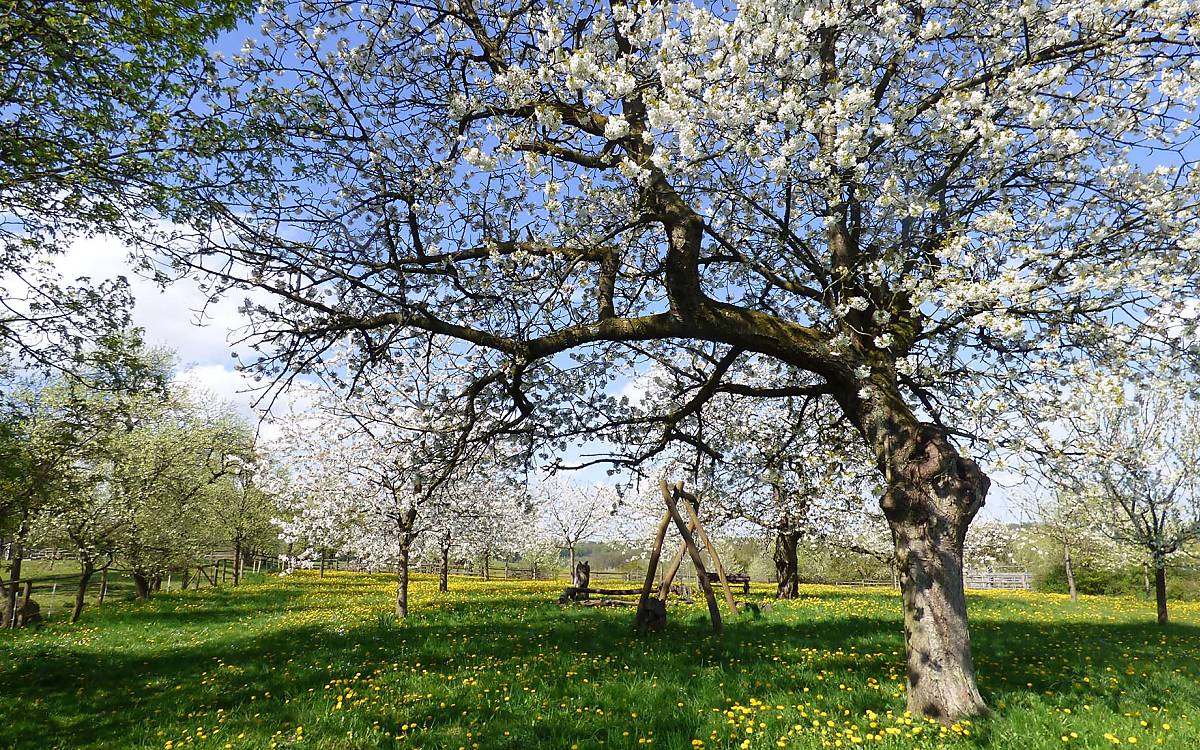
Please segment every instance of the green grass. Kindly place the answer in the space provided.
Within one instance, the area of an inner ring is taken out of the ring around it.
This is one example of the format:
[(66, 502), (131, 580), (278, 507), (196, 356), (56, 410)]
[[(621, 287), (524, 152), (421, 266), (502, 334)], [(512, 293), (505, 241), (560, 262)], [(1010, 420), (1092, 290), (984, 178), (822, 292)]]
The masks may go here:
[[(1118, 742), (1186, 749), (1200, 746), (1200, 604), (1175, 606), (1175, 625), (1161, 629), (1152, 624), (1152, 610), (1139, 599), (1085, 598), (1076, 605), (1054, 594), (976, 593), (970, 597), (973, 641), (982, 689), (996, 711), (992, 718), (946, 728), (904, 716), (902, 638), (896, 594), (812, 586), (795, 602), (778, 605), (760, 618), (732, 617), (723, 639), (712, 638), (701, 606), (673, 606), (667, 632), (641, 639), (631, 635), (631, 610), (561, 609), (553, 603), (560, 583), (453, 581), (450, 595), (438, 595), (433, 579), (421, 578), (413, 588), (414, 617), (400, 624), (389, 616), (393, 586), (387, 576), (301, 574), (244, 585), (182, 592), (92, 610), (76, 628), (57, 622), (39, 631), (0, 634), (0, 748), (513, 748), (693, 748), (846, 747), (1107, 748)], [(765, 587), (751, 598), (768, 599)]]
[[(80, 564), (72, 559), (56, 560), (40, 559), (22, 561), (21, 580), (34, 580), (32, 598), (40, 605), (42, 617), (48, 619), (60, 619), (68, 617), (73, 606), (80, 573)], [(106, 602), (132, 599), (134, 595), (134, 583), (129, 573), (118, 564), (113, 567), (106, 578), (98, 571), (90, 580), (84, 606), (90, 607), (98, 605), (101, 583), (106, 582)], [(181, 588), (180, 574), (175, 571), (169, 581), (164, 580), (164, 587)], [(210, 585), (206, 579), (200, 579), (200, 587), (206, 587)], [(3, 571), (4, 581), (8, 580), (9, 572), (7, 568)], [(189, 585), (194, 588), (196, 584), (194, 579)]]

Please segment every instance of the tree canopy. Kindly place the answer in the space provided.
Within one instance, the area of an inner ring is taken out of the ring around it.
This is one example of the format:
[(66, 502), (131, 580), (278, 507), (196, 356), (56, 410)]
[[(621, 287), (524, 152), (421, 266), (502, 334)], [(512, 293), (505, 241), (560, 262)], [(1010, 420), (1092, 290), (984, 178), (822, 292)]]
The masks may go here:
[[(208, 274), (218, 289), (265, 289), (273, 299), (251, 303), (253, 367), (279, 381), (320, 369), (350, 381), (372, 370), (448, 357), (463, 387), (452, 395), (468, 429), (520, 435), (553, 451), (626, 422), (677, 436), (673, 427), (722, 390), (752, 397), (824, 395), (859, 434), (884, 483), (881, 506), (891, 526), (905, 595), (910, 709), (946, 719), (983, 711), (970, 656), (961, 573), (964, 536), (991, 483), (975, 458), (1022, 445), (1020, 410), (1053, 406), (1052, 390), (1090, 366), (1136, 374), (1155, 370), (1170, 343), (1172, 306), (1198, 286), (1197, 175), (1189, 159), (1197, 92), (1196, 14), (1187, 3), (1096, 4), (1091, 2), (777, 3), (578, 2), (518, 4), (464, 0), (452, 3), (275, 3), (262, 8), (260, 33), (219, 69), (223, 87), (203, 102), (209, 141), (186, 172), (173, 217), (196, 231), (164, 242), (182, 265)], [(611, 382), (653, 364), (696, 368), (667, 412), (625, 414)], [(756, 355), (777, 362), (773, 383), (739, 383), (736, 365)]]

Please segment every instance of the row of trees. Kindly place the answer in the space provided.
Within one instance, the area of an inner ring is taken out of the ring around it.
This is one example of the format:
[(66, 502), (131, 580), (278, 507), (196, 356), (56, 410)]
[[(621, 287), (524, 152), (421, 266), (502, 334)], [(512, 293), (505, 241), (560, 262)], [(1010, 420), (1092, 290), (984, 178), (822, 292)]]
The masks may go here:
[(40, 378), (28, 373), (7, 383), (3, 393), (3, 449), (0, 455), (0, 536), (12, 546), (6, 581), (0, 581), (7, 624), (12, 622), (25, 549), (38, 545), (70, 549), (81, 565), (72, 622), (79, 618), (91, 578), (115, 564), (131, 574), (137, 597), (148, 597), (169, 571), (196, 567), (216, 549), (233, 549), (239, 566), (250, 549), (275, 550), (271, 500), (259, 486), (259, 464), (252, 429), (227, 406), (215, 405), (208, 396), (172, 381), (172, 359), (166, 351), (145, 351), (135, 333), (111, 335), (76, 359), (69, 373)]
[[(737, 4), (678, 2), (284, 2), (266, 3), (244, 30), (258, 35), (226, 59), (195, 53), (249, 9), (234, 3), (188, 9), (141, 30), (122, 4), (87, 28), (112, 48), (55, 49), (43, 30), (82, 18), (66, 9), (54, 25), (30, 19), (32, 65), (6, 61), (20, 73), (14, 105), (36, 137), (40, 123), (77, 125), (91, 145), (56, 159), (57, 136), (3, 144), (17, 179), (0, 180), (6, 208), (30, 217), (44, 199), (78, 221), (142, 215), (147, 227), (106, 226), (205, 280), (214, 295), (251, 292), (248, 366), (276, 385), (319, 376), (345, 401), (378, 383), (408, 383), (428, 401), (407, 423), (426, 439), (386, 479), (355, 476), (403, 541), (435, 495), (518, 454), (525, 465), (601, 462), (644, 474), (682, 442), (717, 469), (680, 459), (715, 476), (744, 474), (735, 457), (747, 444), (723, 435), (722, 394), (822, 413), (813, 429), (824, 448), (808, 463), (804, 441), (765, 451), (769, 505), (820, 466), (870, 467), (903, 588), (909, 709), (947, 721), (987, 711), (975, 683), (962, 578), (965, 537), (992, 484), (984, 467), (1062, 454), (1029, 437), (1073, 417), (1065, 392), (1096, 371), (1126, 385), (1153, 374), (1193, 383), (1194, 349), (1186, 303), (1200, 284), (1200, 180), (1189, 159), (1199, 94), (1194, 10), (1182, 3), (1102, 4), (1086, 1), (914, 4), (750, 0)], [(120, 104), (90, 111), (88, 98), (55, 95), (78, 79), (92, 94), (112, 59)], [(626, 404), (612, 384), (651, 372), (662, 378), (663, 396)], [(358, 448), (389, 418), (375, 412), (348, 440)], [(1132, 515), (1160, 523), (1140, 500)], [(766, 522), (788, 529), (784, 512)], [(122, 48), (140, 30), (145, 43)]]

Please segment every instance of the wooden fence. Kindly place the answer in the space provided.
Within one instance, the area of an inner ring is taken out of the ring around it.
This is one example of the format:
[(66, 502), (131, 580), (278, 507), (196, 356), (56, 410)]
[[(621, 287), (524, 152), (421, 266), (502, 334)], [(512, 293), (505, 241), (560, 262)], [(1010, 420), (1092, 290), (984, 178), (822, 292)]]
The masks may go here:
[[(20, 579), (16, 581), (3, 580), (5, 594), (0, 595), (0, 613), (6, 614), (0, 628), (10, 628), (21, 624), (20, 619), (27, 610), (30, 600), (38, 605), (38, 615), (43, 619), (71, 613), (79, 587), (79, 574), (69, 573)], [(232, 558), (209, 556), (210, 562), (199, 565), (170, 569), (164, 577), (151, 580), (151, 590), (168, 592), (174, 589), (196, 589), (231, 584), (234, 579), (234, 562)], [(136, 590), (130, 570), (111, 567), (97, 572), (89, 582), (85, 590), (85, 603), (90, 606), (100, 605), (113, 596), (128, 598)], [(266, 556), (256, 556), (243, 566), (243, 573), (279, 569), (278, 559)], [(16, 589), (16, 606), (10, 611), (5, 611), (9, 586)], [(50, 559), (47, 554), (28, 555), (24, 559)]]

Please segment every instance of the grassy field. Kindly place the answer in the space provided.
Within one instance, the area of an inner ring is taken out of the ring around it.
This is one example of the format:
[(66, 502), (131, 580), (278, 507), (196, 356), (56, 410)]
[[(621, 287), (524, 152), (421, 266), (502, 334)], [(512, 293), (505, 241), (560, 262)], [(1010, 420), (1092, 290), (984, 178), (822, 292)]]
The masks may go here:
[(947, 728), (903, 714), (903, 660), (898, 601), (894, 593), (815, 587), (758, 618), (733, 618), (723, 639), (712, 638), (701, 606), (673, 606), (667, 633), (642, 639), (631, 636), (631, 610), (561, 609), (553, 603), (561, 583), (453, 580), (450, 594), (438, 595), (433, 579), (419, 578), (413, 589), (415, 615), (401, 624), (388, 615), (394, 586), (387, 576), (301, 574), (243, 585), (164, 594), (148, 602), (114, 604), (89, 612), (76, 628), (56, 623), (37, 631), (0, 634), (0, 748), (514, 748), (762, 748), (875, 747), (1099, 748), (1135, 744), (1188, 749), (1200, 746), (1200, 604), (1179, 604), (1168, 629), (1152, 625), (1153, 612), (1141, 599), (1087, 598), (1075, 605), (1056, 595), (974, 592), (970, 599), (973, 640), (982, 689), (996, 711), (993, 717)]

